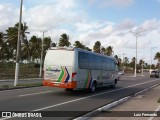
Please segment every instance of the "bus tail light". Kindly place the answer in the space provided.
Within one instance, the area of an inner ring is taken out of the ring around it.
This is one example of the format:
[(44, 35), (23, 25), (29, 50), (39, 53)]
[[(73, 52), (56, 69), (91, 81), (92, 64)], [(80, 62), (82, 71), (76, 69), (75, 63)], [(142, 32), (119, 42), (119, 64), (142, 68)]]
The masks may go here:
[(72, 74), (72, 81), (73, 79), (77, 73), (75, 72), (73, 73)]

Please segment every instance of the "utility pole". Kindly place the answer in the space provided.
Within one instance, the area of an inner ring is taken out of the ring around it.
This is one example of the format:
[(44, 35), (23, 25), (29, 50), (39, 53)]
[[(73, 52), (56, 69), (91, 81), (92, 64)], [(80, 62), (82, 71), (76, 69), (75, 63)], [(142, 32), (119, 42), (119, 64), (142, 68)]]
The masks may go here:
[(136, 72), (137, 74), (137, 41), (140, 34), (141, 33), (145, 31), (144, 29), (143, 31), (139, 31), (135, 32), (130, 31), (133, 35), (134, 36), (136, 37), (136, 51), (135, 64), (135, 72), (134, 77), (138, 76), (137, 75)]
[(143, 58), (142, 60), (142, 74), (143, 76), (143, 72), (144, 68), (143, 70), (144, 64)]
[(44, 37), (44, 33), (48, 31), (45, 30), (43, 32), (42, 30), (43, 36), (42, 40), (42, 44), (41, 57), (40, 66), (40, 70), (39, 77), (42, 77), (42, 72), (43, 60), (43, 47)]
[(21, 0), (20, 9), (19, 23), (18, 33), (18, 37), (17, 48), (16, 63), (15, 76), (14, 86), (17, 86), (18, 82), (19, 68), (19, 58), (20, 54), (19, 56), (20, 52), (20, 42), (21, 32), (21, 28), (22, 14), (22, 10), (23, 0)]

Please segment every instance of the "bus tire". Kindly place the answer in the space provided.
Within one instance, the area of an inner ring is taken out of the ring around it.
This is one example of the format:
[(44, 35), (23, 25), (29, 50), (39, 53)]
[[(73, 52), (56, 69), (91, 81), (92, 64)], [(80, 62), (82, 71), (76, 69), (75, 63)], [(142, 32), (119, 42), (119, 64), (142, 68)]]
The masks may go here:
[(114, 88), (115, 87), (117, 83), (117, 79), (115, 79), (113, 85), (111, 85), (111, 88)]
[(91, 92), (95, 92), (96, 88), (96, 84), (95, 80), (92, 84), (91, 88), (88, 90)]
[(66, 88), (65, 91), (73, 91), (73, 89), (71, 88)]

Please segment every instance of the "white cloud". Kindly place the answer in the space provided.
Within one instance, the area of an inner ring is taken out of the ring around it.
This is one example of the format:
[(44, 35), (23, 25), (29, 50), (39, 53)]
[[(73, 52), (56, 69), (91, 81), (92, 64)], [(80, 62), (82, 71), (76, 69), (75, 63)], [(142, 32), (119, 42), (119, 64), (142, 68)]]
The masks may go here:
[(59, 27), (64, 25), (65, 27), (65, 24), (69, 24), (74, 23), (78, 21), (81, 21), (82, 19), (85, 15), (83, 12), (83, 11), (74, 10), (74, 5), (76, 5), (77, 4), (73, 3), (73, 0), (69, 0), (65, 1), (60, 0), (55, 3), (57, 4), (48, 4), (40, 5), (33, 7), (28, 10), (25, 11), (25, 15), (24, 18), (27, 22), (31, 28), (32, 29), (44, 29), (51, 30), (51, 29)]
[(120, 31), (124, 30), (128, 30), (134, 27), (135, 26), (135, 22), (133, 20), (129, 19), (126, 19), (124, 20), (118, 24), (116, 29)]
[(3, 31), (4, 32), (8, 26), (13, 26), (18, 20), (18, 11), (19, 11), (16, 7), (11, 4), (0, 4), (0, 31)]
[(75, 24), (75, 26), (78, 32), (79, 30), (81, 32), (91, 30), (96, 30), (102, 28), (107, 25), (112, 25), (115, 23), (107, 21), (103, 22), (105, 21), (101, 22), (97, 22), (93, 21), (89, 22), (88, 20), (88, 22), (84, 21), (86, 22), (82, 21), (84, 22), (79, 22)]
[(140, 25), (139, 29), (145, 30), (149, 31), (156, 30), (160, 29), (160, 20), (156, 19), (157, 18), (153, 18), (155, 19), (147, 20), (141, 25)]
[(101, 7), (126, 7), (132, 5), (134, 2), (134, 0), (89, 0), (89, 2), (92, 6), (93, 5), (95, 4), (100, 6)]

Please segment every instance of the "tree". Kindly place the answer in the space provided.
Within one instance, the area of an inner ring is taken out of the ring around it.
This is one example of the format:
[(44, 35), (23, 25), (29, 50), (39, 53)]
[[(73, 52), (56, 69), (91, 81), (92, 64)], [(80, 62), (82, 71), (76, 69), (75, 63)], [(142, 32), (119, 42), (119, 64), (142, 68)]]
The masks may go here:
[(93, 47), (93, 51), (97, 53), (100, 53), (100, 49), (101, 45), (100, 41), (96, 41), (94, 46)]
[(0, 59), (2, 62), (2, 58), (3, 50), (2, 52), (3, 48), (2, 49), (3, 45), (2, 47), (3, 44), (3, 34), (4, 33), (0, 32)]
[(131, 60), (130, 65), (131, 68), (132, 66), (134, 70), (135, 68), (135, 60), (136, 60), (134, 56)]
[(89, 47), (85, 47), (85, 50), (90, 51), (92, 51)]
[(128, 64), (129, 62), (129, 61), (128, 57), (124, 57), (124, 64)]
[(122, 60), (123, 59), (119, 58), (118, 57), (119, 67), (122, 68)]
[(85, 44), (84, 46), (81, 42), (80, 44), (80, 41), (75, 41), (74, 46), (77, 48), (85, 49)]
[(51, 47), (56, 47), (57, 45), (57, 44), (53, 42), (52, 44), (51, 42)]
[(85, 50), (92, 51), (92, 50), (81, 43), (79, 42), (81, 41), (75, 41), (74, 45), (76, 48), (80, 48)]
[(100, 53), (104, 55), (105, 53), (105, 49), (102, 45), (101, 48), (101, 49)]
[(30, 51), (31, 61), (32, 63), (32, 60), (37, 59), (39, 58), (40, 60), (41, 52), (42, 45), (41, 47), (42, 43), (42, 40), (41, 39), (36, 37), (37, 36), (32, 36), (30, 40), (29, 41), (30, 49), (31, 53)]
[(114, 58), (118, 61), (119, 58), (118, 55), (115, 55)]
[(8, 57), (7, 59), (15, 59), (17, 48), (18, 33), (18, 28), (16, 23), (14, 27), (9, 27), (6, 31), (7, 35), (6, 33), (6, 42), (5, 40), (6, 46), (4, 47), (8, 47), (8, 51), (6, 53)]
[(51, 46), (51, 42), (52, 42), (50, 37), (46, 37), (45, 36), (44, 41), (43, 45), (44, 43), (43, 56), (43, 60), (46, 54), (46, 52)]
[(22, 45), (21, 46), (21, 60), (23, 61), (24, 60), (28, 60), (30, 63), (31, 55), (31, 47), (28, 40), (24, 40)]
[(105, 55), (111, 56), (112, 54), (113, 56), (113, 48), (110, 46), (108, 46), (105, 51)]
[(117, 56), (119, 55), (116, 55), (113, 57), (117, 60), (119, 69), (122, 67), (121, 63), (121, 59)]
[[(6, 31), (7, 32), (6, 36), (6, 40), (7, 46), (5, 47), (8, 47), (8, 52), (6, 53), (8, 57), (6, 58), (9, 59), (15, 59), (15, 58), (17, 51), (17, 47), (18, 33), (18, 29), (19, 23), (16, 23), (13, 27), (9, 27)], [(26, 47), (29, 45), (27, 44), (28, 42), (26, 35), (26, 30), (28, 29), (28, 25), (27, 27), (25, 22), (23, 26), (23, 24), (21, 24), (21, 34), (20, 43), (23, 43), (23, 47), (25, 46)], [(25, 55), (21, 55), (24, 53), (25, 54), (24, 52), (20, 52), (21, 53), (20, 56), (21, 61)], [(25, 48), (21, 48), (23, 49)], [(21, 49), (19, 50), (21, 51)]]
[(64, 33), (64, 34), (61, 35), (59, 42), (59, 46), (64, 47), (65, 46), (69, 47), (71, 44), (69, 41), (69, 36), (68, 35)]
[(123, 62), (124, 66), (129, 67), (129, 58), (128, 57), (124, 57), (124, 64)]
[(157, 63), (159, 66), (159, 70), (160, 68), (160, 52), (157, 52), (154, 59), (158, 61)]

